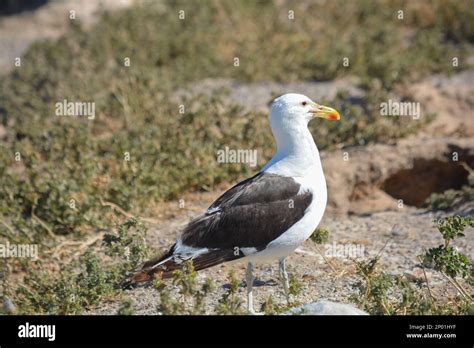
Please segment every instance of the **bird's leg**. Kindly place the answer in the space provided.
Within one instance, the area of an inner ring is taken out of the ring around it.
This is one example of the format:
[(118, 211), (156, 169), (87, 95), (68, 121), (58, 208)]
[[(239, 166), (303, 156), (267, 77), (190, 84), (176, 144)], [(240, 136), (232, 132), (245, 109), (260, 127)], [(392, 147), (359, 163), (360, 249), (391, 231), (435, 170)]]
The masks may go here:
[(247, 267), (246, 274), (247, 297), (247, 308), (249, 313), (252, 314), (256, 314), (256, 313), (253, 307), (253, 291), (252, 293), (254, 279), (253, 274), (253, 266), (251, 262), (249, 262)]
[(279, 271), (280, 279), (282, 283), (287, 301), (288, 304), (290, 304), (289, 282), (288, 274), (286, 271), (285, 264), (285, 260), (286, 259), (282, 258), (279, 261)]

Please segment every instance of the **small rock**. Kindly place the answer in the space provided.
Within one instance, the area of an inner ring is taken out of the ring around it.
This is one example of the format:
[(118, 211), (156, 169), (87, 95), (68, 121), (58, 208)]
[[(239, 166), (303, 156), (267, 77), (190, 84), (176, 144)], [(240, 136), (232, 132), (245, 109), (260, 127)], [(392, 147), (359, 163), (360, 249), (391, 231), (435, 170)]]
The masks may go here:
[(314, 303), (311, 303), (294, 308), (284, 313), (286, 315), (368, 315), (368, 313), (358, 309), (352, 305), (348, 304), (338, 303), (326, 300), (320, 300)]
[(391, 235), (397, 237), (406, 237), (407, 233), (408, 232), (399, 225), (400, 224), (395, 224), (394, 226), (393, 224), (391, 231)]
[(13, 314), (16, 312), (16, 308), (12, 301), (10, 299), (6, 298), (3, 301), (3, 305), (1, 309), (1, 312), (8, 314)]

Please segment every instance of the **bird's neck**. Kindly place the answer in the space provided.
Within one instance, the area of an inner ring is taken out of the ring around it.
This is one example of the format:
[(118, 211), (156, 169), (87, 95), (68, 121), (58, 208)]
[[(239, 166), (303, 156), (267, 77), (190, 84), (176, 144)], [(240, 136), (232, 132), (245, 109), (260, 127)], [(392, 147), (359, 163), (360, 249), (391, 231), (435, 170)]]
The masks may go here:
[(311, 133), (307, 127), (304, 127), (296, 127), (292, 129), (273, 129), (277, 145), (277, 152), (269, 163), (265, 166), (263, 170), (289, 176), (302, 176), (323, 174), (318, 150)]

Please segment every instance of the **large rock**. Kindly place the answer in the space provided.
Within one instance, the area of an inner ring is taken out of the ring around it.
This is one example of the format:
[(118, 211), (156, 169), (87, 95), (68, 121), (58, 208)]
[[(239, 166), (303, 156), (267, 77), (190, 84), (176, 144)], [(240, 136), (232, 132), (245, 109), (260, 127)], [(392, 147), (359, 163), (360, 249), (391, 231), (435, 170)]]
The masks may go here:
[(368, 313), (358, 309), (352, 305), (348, 304), (338, 303), (326, 300), (320, 300), (314, 303), (311, 303), (292, 309), (284, 314), (289, 315), (368, 315)]

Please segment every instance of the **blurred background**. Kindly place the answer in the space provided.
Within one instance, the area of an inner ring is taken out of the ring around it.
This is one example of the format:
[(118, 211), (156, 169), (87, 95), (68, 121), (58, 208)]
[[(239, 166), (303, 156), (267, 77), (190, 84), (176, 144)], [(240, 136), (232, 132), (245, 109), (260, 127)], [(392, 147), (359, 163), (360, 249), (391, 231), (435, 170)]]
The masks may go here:
[[(174, 1), (92, 0), (88, 1), (6, 0), (0, 6), (0, 237), (13, 243), (38, 243), (42, 251), (42, 262), (53, 270), (59, 270), (58, 260), (78, 260), (84, 251), (99, 244), (101, 234), (129, 216), (144, 216), (154, 227), (149, 242), (154, 250), (163, 248), (174, 239), (181, 225), (207, 207), (224, 188), (256, 172), (272, 155), (275, 147), (268, 123), (269, 105), (274, 97), (289, 92), (304, 93), (317, 102), (339, 109), (341, 122), (312, 122), (311, 129), (321, 154), (329, 188), (328, 209), (324, 223), (337, 241), (367, 243), (372, 251), (380, 248), (388, 237), (397, 239), (385, 266), (399, 272), (411, 272), (419, 243), (432, 244), (440, 240), (431, 227), (433, 216), (452, 214), (468, 215), (474, 213), (474, 86), (474, 1), (333, 1), (317, 0), (287, 1)], [(218, 163), (216, 152), (225, 148), (258, 150), (258, 168), (245, 163)], [(58, 116), (56, 108), (63, 100), (95, 104), (95, 118)], [(382, 116), (381, 106), (389, 102), (419, 104), (421, 117)], [(20, 279), (31, 265), (22, 260), (10, 265), (9, 274)], [(22, 297), (31, 312), (48, 312), (43, 303)], [(472, 232), (460, 246), (472, 254)], [(4, 287), (14, 293), (11, 279)]]

